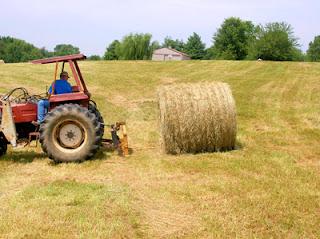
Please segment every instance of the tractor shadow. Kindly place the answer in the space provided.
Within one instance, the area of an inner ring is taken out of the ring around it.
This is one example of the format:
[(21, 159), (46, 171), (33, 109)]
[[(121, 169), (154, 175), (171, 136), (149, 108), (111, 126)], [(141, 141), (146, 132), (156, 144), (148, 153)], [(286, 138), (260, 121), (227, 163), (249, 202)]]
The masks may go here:
[[(36, 160), (43, 159), (48, 159), (48, 157), (45, 153), (41, 152), (40, 153), (36, 152), (16, 151), (10, 151), (0, 157), (0, 161), (7, 162), (12, 162), (20, 164), (26, 164), (33, 163), (35, 159)], [(111, 149), (105, 148), (100, 148), (94, 156), (90, 159), (87, 161), (107, 161), (111, 158), (115, 151)], [(49, 165), (53, 166), (61, 164), (56, 162), (52, 160), (50, 160)]]
[(115, 151), (113, 149), (105, 148), (101, 147), (93, 157), (93, 158), (89, 160), (93, 161), (108, 160), (113, 155)]
[(12, 151), (0, 157), (0, 161), (5, 161), (10, 162), (10, 161), (15, 163), (24, 164), (32, 163), (35, 159), (43, 159), (48, 157), (43, 153), (30, 152), (20, 151)]
[(111, 149), (104, 148), (100, 148), (94, 156), (90, 159), (83, 162), (56, 162), (52, 160), (51, 161), (49, 164), (50, 166), (54, 166), (62, 164), (80, 164), (89, 161), (93, 161), (91, 162), (98, 161), (107, 161), (112, 157), (111, 155), (115, 152)]

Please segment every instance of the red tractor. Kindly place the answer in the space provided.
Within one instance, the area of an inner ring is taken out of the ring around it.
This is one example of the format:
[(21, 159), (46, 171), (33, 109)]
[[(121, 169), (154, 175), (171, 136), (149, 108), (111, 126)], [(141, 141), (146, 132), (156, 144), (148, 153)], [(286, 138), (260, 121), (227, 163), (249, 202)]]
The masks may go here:
[[(11, 144), (13, 149), (24, 146), (31, 141), (32, 136), (36, 136), (36, 141), (39, 137), (43, 151), (56, 162), (82, 162), (89, 159), (96, 153), (100, 146), (116, 149), (123, 153), (124, 155), (128, 155), (128, 145), (127, 140), (126, 127), (124, 122), (119, 122), (114, 125), (105, 125), (102, 117), (96, 106), (95, 102), (91, 100), (91, 95), (86, 87), (83, 77), (78, 66), (77, 61), (86, 59), (86, 55), (81, 54), (68, 56), (43, 59), (32, 61), (35, 64), (42, 64), (55, 63), (55, 72), (52, 87), (52, 93), (54, 90), (59, 62), (62, 62), (62, 68), (61, 72), (64, 71), (65, 63), (69, 63), (72, 72), (76, 83), (72, 88), (72, 93), (62, 94), (59, 95), (49, 94), (50, 108), (39, 128), (30, 122), (37, 120), (37, 102), (44, 98), (38, 95), (29, 95), (26, 89), (21, 87), (13, 90), (0, 98), (0, 156), (6, 153), (7, 148), (7, 144)], [(112, 139), (103, 139), (104, 131), (104, 126), (110, 126)], [(121, 129), (123, 137), (121, 140), (116, 133)]]

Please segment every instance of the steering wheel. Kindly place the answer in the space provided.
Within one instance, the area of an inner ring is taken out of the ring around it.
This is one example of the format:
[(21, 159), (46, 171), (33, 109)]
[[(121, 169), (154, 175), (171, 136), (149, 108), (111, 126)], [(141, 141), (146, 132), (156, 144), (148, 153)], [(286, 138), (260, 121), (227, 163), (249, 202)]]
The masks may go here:
[(34, 95), (30, 96), (31, 98), (37, 101), (43, 100), (47, 100), (49, 98), (39, 95)]
[(22, 101), (23, 100), (25, 101), (24, 104), (27, 100), (27, 98), (25, 94), (23, 94), (25, 93), (21, 94), (16, 97), (12, 99), (9, 98), (10, 103), (20, 104)]

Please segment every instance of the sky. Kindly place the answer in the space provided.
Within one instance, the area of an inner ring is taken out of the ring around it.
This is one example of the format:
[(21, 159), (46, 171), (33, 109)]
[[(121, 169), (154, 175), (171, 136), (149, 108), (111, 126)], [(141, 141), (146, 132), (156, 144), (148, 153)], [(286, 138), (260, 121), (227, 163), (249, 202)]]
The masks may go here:
[(299, 38), (299, 43), (303, 52), (307, 50), (310, 42), (314, 40), (315, 36), (320, 35), (320, 0), (219, 0), (157, 0), (69, 0), (0, 0), (0, 36), (8, 36), (24, 40), (39, 48), (44, 47), (51, 52), (57, 44), (70, 44), (79, 48), (80, 52), (88, 56), (95, 55), (103, 56), (108, 46), (115, 40), (120, 40), (129, 33), (152, 33), (152, 41), (157, 40), (161, 45), (166, 36), (176, 39), (182, 40), (186, 43), (189, 37), (195, 32), (200, 36), (202, 41), (209, 47), (213, 45), (212, 40), (213, 35), (227, 17), (237, 17), (244, 21), (251, 21), (255, 25), (276, 22), (286, 22), (294, 28), (294, 36)]

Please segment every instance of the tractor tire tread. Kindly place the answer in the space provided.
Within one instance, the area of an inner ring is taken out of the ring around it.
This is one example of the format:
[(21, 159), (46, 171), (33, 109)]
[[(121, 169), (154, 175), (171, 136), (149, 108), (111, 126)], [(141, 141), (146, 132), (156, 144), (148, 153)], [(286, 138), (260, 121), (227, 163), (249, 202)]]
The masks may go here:
[[(43, 150), (48, 156), (51, 159), (58, 163), (65, 162), (82, 162), (91, 158), (92, 158), (99, 148), (101, 144), (102, 136), (100, 130), (100, 122), (96, 118), (95, 114), (91, 113), (88, 109), (77, 104), (65, 104), (57, 107), (50, 111), (45, 117), (40, 127), (40, 142)], [(72, 153), (69, 155), (64, 155), (60, 152), (58, 148), (52, 147), (55, 145), (49, 140), (50, 132), (46, 132), (53, 127), (54, 122), (59, 122), (59, 117), (61, 118), (70, 116), (70, 113), (74, 117), (78, 118), (85, 121), (89, 124), (90, 129), (92, 126), (92, 130), (88, 129), (91, 132), (89, 136), (90, 146), (86, 146), (86, 150), (80, 153), (76, 153), (72, 157)], [(85, 119), (89, 119), (88, 123)], [(50, 144), (50, 147), (47, 145)]]

